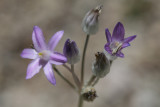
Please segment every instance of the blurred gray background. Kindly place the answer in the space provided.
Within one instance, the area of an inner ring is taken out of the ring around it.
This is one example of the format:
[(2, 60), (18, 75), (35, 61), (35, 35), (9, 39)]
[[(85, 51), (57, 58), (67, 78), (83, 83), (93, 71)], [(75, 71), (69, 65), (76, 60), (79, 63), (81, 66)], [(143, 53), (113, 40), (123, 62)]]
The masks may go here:
[[(32, 42), (31, 37), (34, 24), (37, 25), (42, 29), (46, 39), (49, 40), (54, 33), (59, 30), (64, 30), (65, 32), (63, 37), (56, 49), (57, 51), (62, 52), (63, 46), (66, 39), (69, 38), (76, 41), (78, 46), (81, 49), (81, 55), (86, 35), (82, 30), (81, 26), (81, 22), (86, 12), (91, 9), (100, 4), (103, 4), (103, 10), (100, 17), (99, 32), (90, 38), (86, 59), (85, 80), (89, 80), (91, 73), (91, 66), (94, 59), (94, 54), (98, 51), (103, 51), (104, 44), (106, 43), (105, 28), (109, 28), (111, 33), (115, 25), (119, 21), (123, 23), (126, 31), (125, 37), (136, 35), (138, 36), (131, 44), (131, 46), (123, 50), (126, 58), (118, 58), (113, 64), (110, 73), (105, 78), (101, 79), (96, 87), (97, 93), (99, 97), (92, 103), (85, 102), (83, 107), (160, 107), (160, 29), (160, 0), (0, 0), (0, 107), (76, 107), (78, 102), (78, 96), (55, 72), (57, 83), (56, 87), (50, 84), (42, 71), (31, 79), (29, 80), (25, 80), (27, 66), (31, 60), (21, 58), (20, 54), (23, 49), (29, 47)], [(70, 73), (60, 66), (58, 67), (61, 71), (69, 80), (73, 81)], [(79, 62), (76, 66), (76, 73), (80, 75), (80, 67), (81, 63)]]

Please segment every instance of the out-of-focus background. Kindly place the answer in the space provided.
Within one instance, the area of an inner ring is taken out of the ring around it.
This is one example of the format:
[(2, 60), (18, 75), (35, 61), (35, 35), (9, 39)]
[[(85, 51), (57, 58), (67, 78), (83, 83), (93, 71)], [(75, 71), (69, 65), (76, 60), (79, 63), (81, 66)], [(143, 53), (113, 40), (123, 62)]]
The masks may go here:
[[(110, 73), (105, 78), (101, 79), (95, 87), (97, 91), (98, 97), (93, 103), (84, 102), (84, 107), (160, 107), (160, 33), (160, 0), (0, 0), (0, 107), (76, 107), (78, 102), (78, 96), (55, 72), (57, 83), (56, 87), (50, 84), (42, 71), (31, 79), (29, 80), (25, 80), (27, 65), (31, 60), (21, 58), (20, 54), (23, 49), (30, 47), (32, 42), (31, 37), (34, 24), (42, 28), (46, 39), (49, 40), (54, 33), (59, 30), (64, 30), (65, 32), (63, 37), (56, 49), (57, 51), (62, 52), (63, 46), (66, 39), (69, 38), (76, 41), (78, 46), (81, 49), (81, 55), (86, 35), (82, 30), (81, 26), (81, 22), (86, 12), (100, 4), (103, 4), (103, 9), (100, 17), (99, 32), (90, 38), (86, 59), (85, 80), (90, 79), (92, 62), (94, 59), (94, 54), (98, 51), (103, 51), (103, 47), (106, 42), (104, 30), (108, 27), (111, 33), (115, 25), (119, 21), (123, 23), (126, 31), (125, 37), (137, 35), (136, 40), (132, 41), (131, 46), (123, 50), (125, 58), (119, 58), (113, 62)], [(62, 67), (58, 66), (60, 70), (69, 80), (73, 81), (72, 77), (68, 71)], [(81, 63), (79, 62), (76, 66), (76, 73), (80, 75), (80, 67)]]

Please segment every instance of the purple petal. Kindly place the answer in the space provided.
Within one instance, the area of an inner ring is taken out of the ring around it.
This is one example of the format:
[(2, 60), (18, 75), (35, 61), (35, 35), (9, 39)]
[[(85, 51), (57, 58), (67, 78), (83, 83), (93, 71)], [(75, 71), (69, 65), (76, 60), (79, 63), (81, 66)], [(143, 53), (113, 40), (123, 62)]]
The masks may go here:
[(123, 26), (123, 24), (122, 24), (119, 22), (118, 22), (113, 31), (112, 38), (113, 41), (117, 40), (118, 41), (122, 41), (124, 38), (125, 30)]
[(124, 55), (120, 50), (117, 54), (116, 52), (116, 56), (123, 58), (124, 58)]
[(37, 58), (37, 52), (33, 49), (24, 49), (21, 54), (21, 57), (24, 58), (33, 59)]
[(126, 42), (124, 44), (123, 42), (121, 49), (122, 47), (122, 49), (127, 47), (131, 45), (130, 44)]
[(50, 50), (53, 51), (59, 42), (63, 35), (64, 31), (59, 31), (55, 33), (50, 40), (48, 45)]
[(110, 43), (107, 43), (107, 45), (106, 43), (104, 47), (105, 49), (108, 53), (112, 54), (112, 49), (110, 47)]
[(39, 64), (40, 60), (40, 58), (36, 58), (38, 59), (34, 59), (28, 66), (27, 71), (26, 79), (30, 79), (31, 78), (40, 71), (40, 70), (42, 66), (42, 65)]
[(105, 32), (108, 44), (109, 43), (111, 43), (112, 39), (111, 40), (111, 35), (108, 28), (107, 30), (106, 28)]
[(56, 53), (51, 54), (50, 61), (50, 63), (57, 65), (59, 65), (63, 64), (67, 62), (67, 58), (63, 55), (59, 53), (56, 52)]
[(127, 42), (128, 43), (135, 39), (136, 37), (136, 35), (135, 35), (133, 36), (132, 36), (125, 38), (123, 42)]
[(39, 52), (42, 50), (46, 49), (46, 45), (44, 37), (42, 31), (38, 26), (34, 26), (32, 35), (32, 39), (35, 49)]
[(53, 71), (52, 66), (49, 62), (44, 66), (43, 70), (44, 69), (45, 76), (46, 76), (48, 80), (51, 84), (56, 85), (56, 81)]

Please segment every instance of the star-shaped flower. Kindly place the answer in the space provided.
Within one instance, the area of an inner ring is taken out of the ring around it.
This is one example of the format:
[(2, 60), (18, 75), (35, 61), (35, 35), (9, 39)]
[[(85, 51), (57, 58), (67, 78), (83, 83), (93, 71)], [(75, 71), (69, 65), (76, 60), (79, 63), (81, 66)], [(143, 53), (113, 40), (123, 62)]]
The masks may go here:
[(122, 23), (118, 22), (113, 31), (112, 38), (111, 35), (108, 29), (105, 30), (107, 41), (107, 42), (104, 47), (106, 55), (109, 60), (113, 60), (117, 58), (118, 57), (122, 57), (123, 59), (124, 55), (121, 51), (122, 49), (127, 47), (131, 45), (130, 44), (129, 42), (130, 42), (136, 38), (136, 35), (125, 38), (124, 39), (125, 31), (124, 27)]
[(54, 51), (54, 50), (58, 43), (61, 38), (62, 38), (64, 31), (58, 31), (50, 40), (47, 46), (42, 31), (38, 26), (34, 26), (33, 30), (32, 37), (33, 44), (35, 49), (24, 49), (21, 54), (21, 57), (24, 58), (33, 59), (31, 63), (28, 65), (26, 79), (28, 79), (32, 78), (35, 74), (39, 73), (40, 69), (43, 68), (45, 76), (47, 77), (48, 81), (54, 85), (56, 85), (56, 81), (54, 75), (52, 67), (52, 64), (59, 65), (63, 64), (63, 63), (67, 62), (67, 58), (63, 55)]

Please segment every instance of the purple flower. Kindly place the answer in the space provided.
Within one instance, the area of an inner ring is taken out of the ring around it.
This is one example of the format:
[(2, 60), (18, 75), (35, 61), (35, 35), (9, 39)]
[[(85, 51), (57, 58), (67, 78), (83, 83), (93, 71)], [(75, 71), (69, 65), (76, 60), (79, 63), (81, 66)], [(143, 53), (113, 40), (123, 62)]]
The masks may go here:
[(136, 35), (125, 38), (124, 39), (125, 31), (125, 30), (122, 23), (118, 22), (113, 31), (112, 38), (111, 35), (108, 29), (105, 30), (107, 41), (107, 42), (104, 47), (107, 52), (105, 53), (108, 55), (106, 55), (109, 60), (113, 60), (118, 57), (122, 57), (123, 59), (124, 55), (121, 51), (122, 49), (127, 47), (131, 45), (130, 44), (129, 42), (130, 42), (136, 38)]
[(67, 57), (67, 61), (69, 64), (73, 64), (77, 63), (80, 59), (79, 50), (77, 46), (75, 41), (71, 41), (70, 39), (67, 39), (64, 45), (63, 52), (63, 54)]
[(39, 73), (40, 69), (43, 68), (45, 76), (47, 77), (48, 81), (54, 85), (56, 85), (56, 81), (54, 75), (52, 67), (52, 64), (59, 65), (60, 65), (66, 62), (67, 60), (67, 58), (63, 55), (56, 52), (54, 50), (60, 39), (62, 38), (64, 31), (60, 31), (55, 34), (50, 40), (47, 46), (42, 31), (38, 26), (34, 26), (32, 36), (33, 44), (35, 49), (24, 49), (21, 54), (21, 57), (24, 58), (33, 59), (31, 63), (28, 65), (26, 79), (28, 79), (32, 78), (35, 74)]

